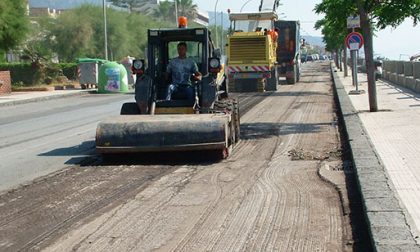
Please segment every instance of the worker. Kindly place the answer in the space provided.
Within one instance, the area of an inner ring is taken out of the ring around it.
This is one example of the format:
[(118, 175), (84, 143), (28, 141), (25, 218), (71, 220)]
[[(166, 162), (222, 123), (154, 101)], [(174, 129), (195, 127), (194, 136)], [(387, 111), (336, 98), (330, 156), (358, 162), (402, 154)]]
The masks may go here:
[(172, 81), (168, 87), (166, 100), (171, 100), (173, 92), (183, 92), (186, 94), (188, 101), (194, 101), (195, 96), (193, 87), (190, 79), (192, 75), (194, 75), (194, 79), (198, 81), (202, 79), (202, 74), (198, 71), (198, 67), (196, 63), (191, 59), (187, 58), (187, 45), (184, 41), (177, 44), (178, 57), (171, 60), (167, 67), (165, 78), (168, 83), (170, 76)]

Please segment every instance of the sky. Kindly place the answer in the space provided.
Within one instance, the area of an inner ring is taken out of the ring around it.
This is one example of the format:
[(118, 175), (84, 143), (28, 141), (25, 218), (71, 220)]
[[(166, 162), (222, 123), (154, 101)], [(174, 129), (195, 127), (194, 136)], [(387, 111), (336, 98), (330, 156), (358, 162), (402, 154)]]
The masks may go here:
[[(381, 56), (396, 60), (408, 60), (409, 56), (420, 53), (420, 24), (413, 28), (412, 20), (407, 20), (398, 27), (394, 29), (390, 28), (377, 32), (374, 38), (374, 46), (375, 56)], [(316, 21), (323, 17), (315, 14), (313, 10), (316, 4), (321, 2), (321, 0), (281, 0), (280, 2), (282, 5), (278, 8), (277, 13), (281, 19), (300, 20), (301, 24), (301, 35), (322, 36), (321, 32), (313, 28)], [(242, 12), (254, 12), (258, 10), (260, 0), (219, 0), (216, 7), (217, 12), (223, 11), (226, 12), (228, 8), (233, 12), (239, 12), (242, 7)], [(193, 0), (201, 10), (214, 11), (216, 0)]]

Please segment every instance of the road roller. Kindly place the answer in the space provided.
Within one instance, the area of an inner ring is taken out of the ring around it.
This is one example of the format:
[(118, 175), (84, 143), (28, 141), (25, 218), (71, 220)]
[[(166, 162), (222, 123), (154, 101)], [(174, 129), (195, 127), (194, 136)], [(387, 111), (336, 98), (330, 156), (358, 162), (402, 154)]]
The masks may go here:
[[(132, 64), (132, 72), (136, 75), (135, 90), (135, 102), (123, 103), (120, 114), (106, 119), (98, 124), (96, 132), (96, 150), (103, 155), (115, 153), (134, 153), (201, 150), (219, 153), (221, 158), (226, 158), (240, 138), (240, 123), (239, 106), (237, 100), (229, 98), (224, 67), (225, 60), (221, 53), (220, 49), (215, 48), (208, 29), (203, 27), (199, 28), (187, 28), (184, 24), (177, 28), (157, 29), (149, 29), (147, 33), (148, 38), (146, 59), (135, 59)], [(179, 87), (168, 96), (169, 89), (173, 82), (168, 69), (179, 66), (176, 60), (179, 56), (178, 48), (180, 44), (186, 45), (186, 57), (195, 63), (199, 77), (196, 73), (192, 73), (188, 87)]]

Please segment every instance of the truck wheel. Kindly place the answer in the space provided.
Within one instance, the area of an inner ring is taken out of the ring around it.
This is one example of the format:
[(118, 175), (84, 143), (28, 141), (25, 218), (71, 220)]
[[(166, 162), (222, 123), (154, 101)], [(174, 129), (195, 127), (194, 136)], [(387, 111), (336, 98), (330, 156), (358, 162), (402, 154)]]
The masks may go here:
[(296, 69), (296, 65), (294, 65), (293, 70), (293, 76), (288, 78), (286, 78), (286, 82), (289, 84), (295, 84), (296, 82), (297, 76)]
[(234, 110), (234, 114), (233, 114), (235, 122), (235, 142), (237, 143), (240, 139), (240, 116), (239, 105), (237, 100), (234, 100), (233, 104)]
[(229, 89), (226, 82), (226, 79), (225, 79), (222, 84), (220, 90), (223, 91), (225, 91), (219, 96), (223, 99), (229, 98), (228, 97), (228, 89)]
[(301, 76), (300, 67), (298, 66), (296, 66), (297, 78), (297, 82), (301, 81), (300, 80), (300, 74)]
[(277, 67), (273, 67), (275, 68), (271, 71), (271, 78), (268, 79), (267, 82), (266, 90), (269, 91), (276, 91), (279, 83), (278, 76)]
[(229, 141), (228, 145), (230, 146), (235, 144), (235, 143), (239, 141), (240, 135), (240, 119), (238, 102), (234, 99), (224, 99), (215, 102), (214, 109), (216, 111), (230, 113), (232, 118), (231, 122), (229, 126), (230, 130)]
[(124, 103), (122, 106), (120, 113), (122, 115), (135, 115), (140, 114), (140, 110), (139, 108), (135, 102), (132, 102), (128, 103)]

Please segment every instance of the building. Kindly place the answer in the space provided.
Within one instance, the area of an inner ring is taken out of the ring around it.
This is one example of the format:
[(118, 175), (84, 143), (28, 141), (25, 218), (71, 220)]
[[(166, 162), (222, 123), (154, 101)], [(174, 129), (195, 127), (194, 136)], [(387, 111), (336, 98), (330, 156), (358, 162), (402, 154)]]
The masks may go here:
[(197, 16), (194, 20), (194, 22), (195, 22), (204, 26), (208, 26), (209, 24), (209, 15), (207, 11), (197, 10)]
[(57, 16), (61, 14), (62, 10), (50, 9), (52, 8), (46, 7), (29, 7), (29, 16), (32, 17), (46, 17), (57, 18)]

